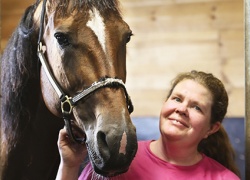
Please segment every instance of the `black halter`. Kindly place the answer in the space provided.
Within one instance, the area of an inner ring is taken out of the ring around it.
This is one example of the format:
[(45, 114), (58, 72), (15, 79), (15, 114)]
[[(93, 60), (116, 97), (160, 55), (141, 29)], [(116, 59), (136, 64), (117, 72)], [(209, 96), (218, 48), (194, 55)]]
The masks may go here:
[(122, 80), (121, 79), (111, 78), (103, 78), (102, 80), (95, 82), (88, 88), (84, 90), (80, 93), (74, 96), (75, 97), (70, 97), (64, 93), (62, 89), (56, 80), (54, 76), (44, 55), (45, 50), (47, 46), (43, 46), (41, 41), (41, 39), (42, 41), (44, 20), (46, 7), (46, 1), (48, 0), (44, 0), (41, 14), (40, 25), (39, 35), (38, 42), (38, 51), (37, 49), (38, 56), (46, 74), (51, 84), (57, 93), (61, 101), (61, 108), (63, 116), (63, 117), (67, 131), (71, 139), (78, 143), (84, 143), (86, 139), (82, 139), (76, 138), (72, 131), (72, 127), (70, 117), (72, 115), (72, 111), (77, 102), (99, 89), (105, 87), (115, 87), (119, 86), (123, 88), (125, 95), (129, 113), (133, 113), (133, 107), (132, 102), (128, 94), (124, 84)]

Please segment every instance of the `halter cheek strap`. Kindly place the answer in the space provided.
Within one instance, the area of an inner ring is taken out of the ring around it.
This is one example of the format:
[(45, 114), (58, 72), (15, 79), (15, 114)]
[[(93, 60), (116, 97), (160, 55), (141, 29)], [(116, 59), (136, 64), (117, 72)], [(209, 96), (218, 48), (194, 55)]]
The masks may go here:
[(111, 78), (105, 78), (99, 81), (95, 82), (88, 88), (84, 90), (80, 93), (76, 95), (72, 98), (65, 94), (59, 84), (56, 80), (54, 76), (44, 55), (45, 49), (46, 51), (46, 46), (43, 46), (41, 41), (43, 33), (43, 26), (45, 13), (46, 5), (46, 0), (43, 1), (43, 6), (41, 14), (40, 26), (38, 42), (38, 48), (37, 52), (39, 59), (46, 74), (51, 84), (58, 95), (58, 96), (61, 101), (61, 108), (63, 116), (63, 117), (67, 131), (72, 140), (73, 140), (78, 143), (84, 143), (86, 139), (80, 139), (76, 138), (72, 131), (72, 126), (71, 121), (72, 111), (77, 102), (99, 89), (105, 87), (122, 87), (124, 91), (128, 109), (129, 113), (133, 113), (133, 105), (131, 100), (128, 94), (124, 84), (122, 80), (121, 79)]

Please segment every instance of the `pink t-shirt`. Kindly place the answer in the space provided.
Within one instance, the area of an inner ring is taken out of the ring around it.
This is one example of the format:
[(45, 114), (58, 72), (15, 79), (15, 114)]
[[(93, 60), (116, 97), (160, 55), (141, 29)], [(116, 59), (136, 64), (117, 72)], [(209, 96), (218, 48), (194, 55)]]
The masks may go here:
[[(190, 166), (180, 166), (171, 164), (160, 159), (154, 155), (151, 151), (149, 147), (150, 141), (138, 141), (138, 150), (136, 155), (128, 171), (125, 173), (109, 179), (128, 180), (189, 180), (239, 180), (239, 177), (216, 161), (204, 155), (201, 161), (194, 165)], [(87, 180), (96, 179), (96, 177), (101, 177), (94, 173), (90, 163), (85, 167), (78, 180)]]

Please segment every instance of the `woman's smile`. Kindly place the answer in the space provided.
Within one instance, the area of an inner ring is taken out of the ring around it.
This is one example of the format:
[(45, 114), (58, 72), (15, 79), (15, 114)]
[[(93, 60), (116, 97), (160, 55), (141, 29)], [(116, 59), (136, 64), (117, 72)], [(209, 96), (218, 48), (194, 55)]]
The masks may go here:
[(185, 126), (183, 127), (189, 128), (190, 127), (187, 122), (183, 121), (185, 120), (181, 120), (170, 118), (167, 119), (172, 122), (172, 124), (182, 127)]

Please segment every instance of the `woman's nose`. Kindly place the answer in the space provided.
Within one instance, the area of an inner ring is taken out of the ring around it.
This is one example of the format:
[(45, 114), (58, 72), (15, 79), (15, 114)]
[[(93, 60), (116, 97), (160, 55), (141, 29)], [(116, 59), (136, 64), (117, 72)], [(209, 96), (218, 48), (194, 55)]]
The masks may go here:
[(176, 113), (180, 114), (181, 115), (188, 116), (187, 106), (183, 104), (180, 104), (176, 109)]

